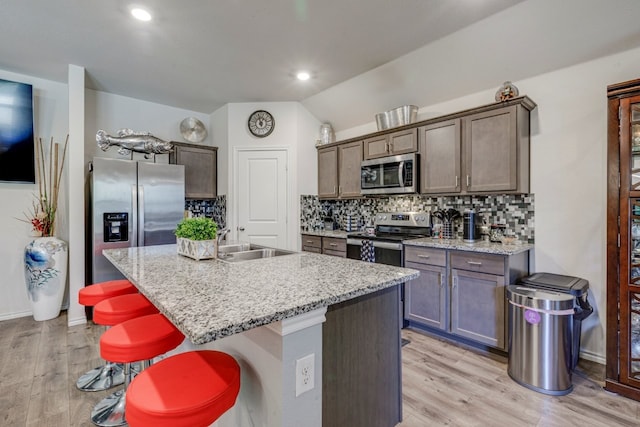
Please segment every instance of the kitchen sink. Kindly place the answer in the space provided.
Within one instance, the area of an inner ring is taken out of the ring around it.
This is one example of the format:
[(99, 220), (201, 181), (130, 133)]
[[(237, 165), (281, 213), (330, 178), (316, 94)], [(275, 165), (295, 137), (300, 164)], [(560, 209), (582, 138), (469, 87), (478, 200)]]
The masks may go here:
[(253, 244), (245, 243), (240, 243), (238, 244), (221, 245), (218, 249), (218, 259), (225, 262), (238, 262), (293, 254), (296, 252), (286, 250), (271, 248)]
[(249, 243), (232, 243), (224, 245), (220, 245), (218, 249), (218, 255), (223, 256), (227, 254), (236, 252), (247, 251), (255, 248), (251, 248), (252, 245)]

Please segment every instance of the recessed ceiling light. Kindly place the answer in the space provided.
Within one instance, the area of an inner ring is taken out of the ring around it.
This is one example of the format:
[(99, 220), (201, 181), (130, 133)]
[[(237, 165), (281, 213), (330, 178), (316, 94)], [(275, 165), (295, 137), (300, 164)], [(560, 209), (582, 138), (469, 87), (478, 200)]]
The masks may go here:
[(131, 10), (131, 14), (137, 19), (143, 21), (150, 21), (152, 17), (151, 18), (151, 14), (147, 11), (143, 9), (139, 8), (135, 8)]
[(305, 81), (309, 79), (310, 78), (310, 74), (309, 73), (305, 71), (302, 71), (297, 73), (297, 78), (302, 81)]

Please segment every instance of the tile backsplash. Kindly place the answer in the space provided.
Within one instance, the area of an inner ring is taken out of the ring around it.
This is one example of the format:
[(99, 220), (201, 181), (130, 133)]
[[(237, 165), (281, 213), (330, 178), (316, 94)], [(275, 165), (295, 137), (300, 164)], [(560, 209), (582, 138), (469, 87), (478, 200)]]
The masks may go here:
[(222, 228), (226, 227), (226, 195), (221, 195), (213, 199), (197, 200), (189, 199), (185, 201), (185, 209), (191, 212), (193, 216), (200, 217), (198, 216), (203, 216), (211, 218), (218, 224), (218, 228)]
[[(347, 200), (321, 200), (315, 195), (300, 195), (301, 211), (300, 224), (301, 231), (322, 230), (324, 217), (331, 217), (343, 230), (347, 215), (351, 215), (361, 225), (369, 224), (377, 212), (431, 212), (441, 209), (455, 208), (462, 213), (467, 209), (474, 209), (486, 224), (506, 224), (507, 233), (516, 235), (519, 240), (534, 243), (534, 194), (521, 194), (517, 195), (457, 196), (430, 197), (417, 195), (402, 196), (377, 197)], [(458, 220), (458, 234), (461, 234), (461, 220)]]

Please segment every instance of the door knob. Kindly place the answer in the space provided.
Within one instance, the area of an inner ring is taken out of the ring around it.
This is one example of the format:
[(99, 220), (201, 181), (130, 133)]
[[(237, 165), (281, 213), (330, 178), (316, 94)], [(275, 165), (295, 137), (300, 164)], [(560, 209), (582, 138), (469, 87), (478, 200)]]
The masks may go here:
[(238, 225), (237, 230), (243, 232), (241, 231), (245, 231), (245, 228), (240, 226), (239, 227)]

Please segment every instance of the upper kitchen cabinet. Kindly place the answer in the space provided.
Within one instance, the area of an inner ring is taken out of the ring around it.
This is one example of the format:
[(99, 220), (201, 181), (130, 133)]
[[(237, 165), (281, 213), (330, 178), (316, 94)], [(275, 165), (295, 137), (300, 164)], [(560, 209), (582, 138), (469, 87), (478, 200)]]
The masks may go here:
[(461, 130), (460, 119), (454, 119), (420, 127), (418, 131), (419, 135), (420, 188), (422, 193), (432, 194), (441, 193), (453, 193), (460, 192), (461, 160)]
[(364, 159), (366, 160), (394, 155), (397, 155), (416, 152), (418, 148), (416, 128), (405, 130), (369, 138), (364, 140)]
[(183, 143), (176, 142), (172, 142), (174, 147), (169, 156), (169, 163), (180, 164), (185, 166), (185, 199), (209, 199), (217, 197), (217, 147)]
[(526, 109), (526, 117), (519, 118), (519, 110), (517, 105), (484, 112), (462, 118), (464, 132), (463, 143), (463, 148), (465, 163), (465, 172), (464, 181), (466, 192), (472, 193), (485, 192), (517, 192), (524, 193), (529, 191), (529, 113)]
[(445, 120), (429, 123), (419, 128), (419, 147), (421, 166), (421, 194), (456, 194), (525, 193), (529, 192), (529, 154), (530, 122), (529, 112), (537, 105), (526, 97), (516, 99), (483, 107), (452, 115)]
[(352, 198), (360, 196), (360, 169), (363, 158), (361, 141), (347, 143), (318, 149), (318, 194), (319, 198)]

